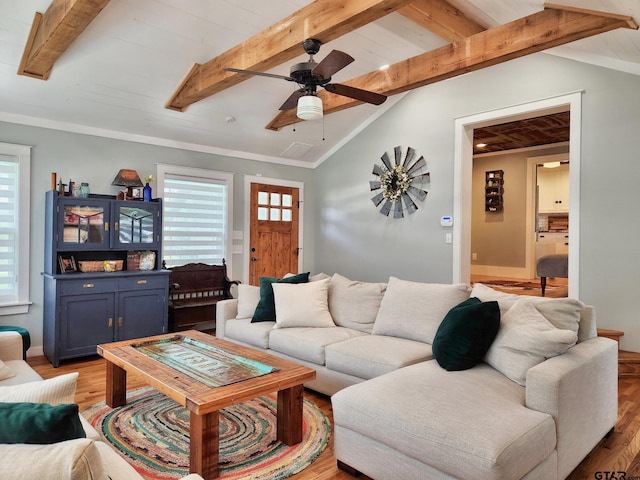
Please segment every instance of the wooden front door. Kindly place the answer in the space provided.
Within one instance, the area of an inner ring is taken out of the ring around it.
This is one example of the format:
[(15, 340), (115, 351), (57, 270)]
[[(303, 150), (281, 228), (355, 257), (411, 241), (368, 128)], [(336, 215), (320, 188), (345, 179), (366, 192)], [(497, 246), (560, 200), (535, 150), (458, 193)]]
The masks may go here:
[(299, 192), (298, 188), (251, 183), (251, 193), (249, 279), (251, 285), (259, 285), (259, 277), (266, 276), (281, 278), (288, 273), (298, 273), (298, 236)]

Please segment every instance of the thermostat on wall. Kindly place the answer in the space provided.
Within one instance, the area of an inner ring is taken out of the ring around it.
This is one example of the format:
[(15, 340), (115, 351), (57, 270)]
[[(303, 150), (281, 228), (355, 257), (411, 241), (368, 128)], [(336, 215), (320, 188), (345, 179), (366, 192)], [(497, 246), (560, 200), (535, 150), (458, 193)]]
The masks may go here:
[(446, 227), (451, 227), (453, 224), (453, 218), (450, 216), (442, 216), (440, 220), (440, 222), (441, 226)]

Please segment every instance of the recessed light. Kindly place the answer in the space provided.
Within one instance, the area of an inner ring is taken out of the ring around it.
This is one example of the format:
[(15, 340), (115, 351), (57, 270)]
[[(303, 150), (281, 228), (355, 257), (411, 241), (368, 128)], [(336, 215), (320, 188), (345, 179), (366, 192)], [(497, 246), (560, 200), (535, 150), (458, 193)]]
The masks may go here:
[(487, 144), (485, 143), (480, 143), (476, 144), (476, 147), (481, 148), (483, 148), (487, 146)]
[(543, 163), (543, 167), (546, 168), (555, 168), (560, 167), (561, 163), (562, 162), (556, 161), (554, 162), (549, 162)]
[(379, 70), (381, 70), (381, 71), (389, 69), (390, 65), (386, 64), (381, 66), (380, 65)]

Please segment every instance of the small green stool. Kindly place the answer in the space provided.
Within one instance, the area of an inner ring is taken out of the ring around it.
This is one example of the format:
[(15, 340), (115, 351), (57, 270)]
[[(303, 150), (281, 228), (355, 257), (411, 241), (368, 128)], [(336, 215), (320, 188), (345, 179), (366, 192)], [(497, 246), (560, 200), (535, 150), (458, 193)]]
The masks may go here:
[(22, 336), (23, 350), (23, 360), (26, 360), (27, 356), (26, 355), (27, 351), (30, 347), (31, 343), (29, 331), (23, 327), (11, 326), (0, 326), (0, 332), (5, 331), (13, 331), (17, 332)]

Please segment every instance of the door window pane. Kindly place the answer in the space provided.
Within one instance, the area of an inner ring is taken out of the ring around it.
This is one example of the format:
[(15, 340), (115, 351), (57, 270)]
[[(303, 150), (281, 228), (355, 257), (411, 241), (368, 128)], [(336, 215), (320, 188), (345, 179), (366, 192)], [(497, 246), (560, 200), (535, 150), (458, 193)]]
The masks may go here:
[(269, 209), (265, 207), (259, 207), (258, 210), (258, 220), (268, 220), (268, 211)]
[(105, 237), (104, 218), (104, 208), (86, 205), (79, 203), (72, 205), (66, 205), (64, 208), (64, 227), (63, 242), (72, 244), (91, 243), (102, 243)]
[(286, 222), (291, 222), (292, 220), (292, 211), (288, 209), (283, 209), (282, 212), (282, 220)]
[(280, 194), (278, 193), (271, 193), (270, 198), (270, 205), (273, 206), (280, 206)]
[(288, 194), (283, 194), (282, 197), (282, 206), (285, 207), (292, 207), (292, 195)]
[(269, 196), (268, 192), (259, 191), (258, 194), (258, 204), (261, 205), (268, 205), (269, 201)]
[(270, 220), (273, 221), (279, 221), (280, 219), (280, 209), (275, 208), (271, 208), (270, 211)]
[(153, 229), (154, 225), (153, 210), (149, 210), (142, 208), (121, 207), (119, 213), (119, 239), (120, 243), (153, 243)]

